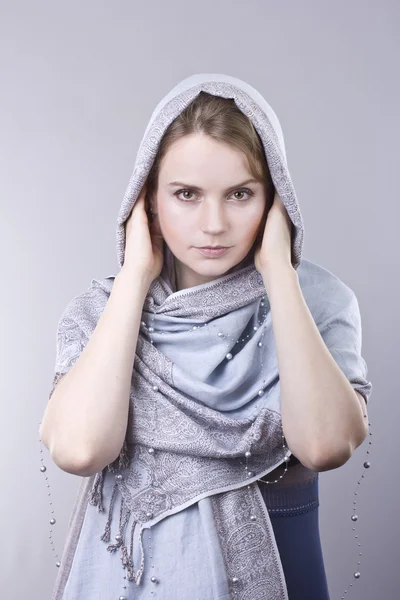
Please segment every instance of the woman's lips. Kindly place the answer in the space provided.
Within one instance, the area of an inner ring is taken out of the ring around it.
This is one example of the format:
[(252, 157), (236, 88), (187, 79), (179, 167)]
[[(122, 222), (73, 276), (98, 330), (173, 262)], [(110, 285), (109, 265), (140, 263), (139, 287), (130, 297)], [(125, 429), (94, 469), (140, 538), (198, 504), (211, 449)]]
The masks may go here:
[(216, 258), (221, 256), (226, 253), (229, 249), (229, 247), (224, 248), (215, 249), (207, 248), (195, 248), (197, 249), (205, 256), (211, 258)]

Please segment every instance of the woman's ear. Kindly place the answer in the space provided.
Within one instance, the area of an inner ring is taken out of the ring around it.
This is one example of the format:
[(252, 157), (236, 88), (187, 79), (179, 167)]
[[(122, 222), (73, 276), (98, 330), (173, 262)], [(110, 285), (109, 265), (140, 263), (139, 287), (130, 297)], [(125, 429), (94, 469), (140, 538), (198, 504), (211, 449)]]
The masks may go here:
[(146, 200), (148, 208), (149, 213), (153, 216), (155, 216), (157, 213), (156, 208), (156, 204), (155, 199), (153, 194), (150, 194), (146, 195)]

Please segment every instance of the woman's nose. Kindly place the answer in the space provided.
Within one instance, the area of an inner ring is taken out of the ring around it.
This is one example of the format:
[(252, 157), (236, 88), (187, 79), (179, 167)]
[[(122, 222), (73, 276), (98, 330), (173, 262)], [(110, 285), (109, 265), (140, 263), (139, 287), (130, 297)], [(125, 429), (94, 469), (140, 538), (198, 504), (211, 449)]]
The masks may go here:
[(219, 202), (209, 202), (208, 205), (205, 201), (201, 209), (201, 215), (200, 217), (201, 227), (204, 232), (215, 235), (225, 231), (227, 227), (227, 217), (225, 209)]

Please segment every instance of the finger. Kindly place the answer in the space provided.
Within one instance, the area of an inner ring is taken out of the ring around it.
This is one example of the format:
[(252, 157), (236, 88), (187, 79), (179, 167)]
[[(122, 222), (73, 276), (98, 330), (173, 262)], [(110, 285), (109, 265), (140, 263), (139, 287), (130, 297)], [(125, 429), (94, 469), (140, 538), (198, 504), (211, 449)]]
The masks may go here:
[(142, 188), (139, 196), (144, 198), (146, 194), (147, 188), (147, 182), (145, 182)]
[(146, 183), (145, 183), (142, 188), (136, 200), (136, 202), (142, 202), (144, 199), (145, 201), (146, 191), (146, 187), (147, 189)]

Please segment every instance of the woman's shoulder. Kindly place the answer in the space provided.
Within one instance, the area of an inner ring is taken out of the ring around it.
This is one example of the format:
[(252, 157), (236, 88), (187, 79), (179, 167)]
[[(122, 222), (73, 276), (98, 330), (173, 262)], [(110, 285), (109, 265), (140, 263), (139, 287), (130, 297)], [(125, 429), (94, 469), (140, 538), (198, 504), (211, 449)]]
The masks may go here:
[(348, 284), (347, 284), (329, 269), (307, 258), (303, 257), (297, 270), (300, 283), (302, 288), (317, 286), (332, 287), (345, 290), (346, 288), (352, 291)]
[(327, 268), (313, 261), (303, 258), (297, 270), (300, 286), (306, 302), (311, 312), (316, 320), (321, 320), (330, 316), (331, 313), (336, 313), (340, 310), (353, 313), (358, 310), (358, 303), (356, 295), (353, 289), (348, 284)]
[(59, 317), (57, 326), (58, 336), (64, 331), (68, 332), (67, 338), (72, 339), (75, 331), (77, 336), (79, 331), (84, 333), (88, 336), (97, 324), (98, 320), (106, 305), (108, 299), (110, 295), (114, 280), (114, 276), (110, 276), (103, 279), (92, 279), (85, 289), (75, 295), (68, 301)]

